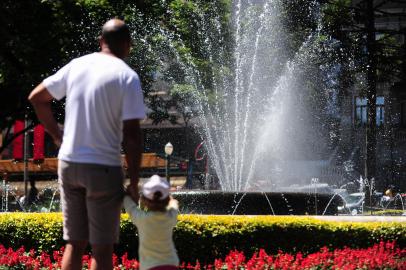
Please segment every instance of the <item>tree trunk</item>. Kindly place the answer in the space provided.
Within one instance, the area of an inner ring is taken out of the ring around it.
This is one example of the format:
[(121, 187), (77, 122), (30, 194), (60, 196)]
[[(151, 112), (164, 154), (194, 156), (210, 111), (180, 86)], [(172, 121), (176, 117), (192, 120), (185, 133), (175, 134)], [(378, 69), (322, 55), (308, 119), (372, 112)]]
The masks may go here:
[[(375, 22), (373, 0), (368, 0), (366, 6), (366, 19), (365, 24), (367, 32), (367, 41), (366, 45), (367, 53), (367, 95), (368, 117), (369, 121), (366, 127), (366, 141), (365, 170), (364, 175), (370, 184), (371, 180), (376, 177), (376, 122), (376, 82), (377, 78), (376, 73), (376, 53)], [(370, 187), (366, 187), (366, 204), (370, 206), (372, 202), (371, 202), (370, 198), (372, 190)]]

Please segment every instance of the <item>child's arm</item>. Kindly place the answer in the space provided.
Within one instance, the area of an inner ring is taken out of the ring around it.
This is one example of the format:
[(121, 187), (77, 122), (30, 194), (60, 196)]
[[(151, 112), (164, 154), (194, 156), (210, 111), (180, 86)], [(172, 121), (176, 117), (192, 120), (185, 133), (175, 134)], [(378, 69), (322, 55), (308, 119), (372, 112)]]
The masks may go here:
[(177, 222), (178, 210), (178, 201), (175, 199), (174, 199), (171, 197), (167, 208), (169, 212), (173, 219), (173, 226), (176, 226)]
[(131, 221), (135, 224), (138, 222), (137, 217), (139, 217), (139, 210), (138, 203), (137, 205), (129, 195), (125, 195), (123, 203), (125, 210), (129, 215), (131, 219)]

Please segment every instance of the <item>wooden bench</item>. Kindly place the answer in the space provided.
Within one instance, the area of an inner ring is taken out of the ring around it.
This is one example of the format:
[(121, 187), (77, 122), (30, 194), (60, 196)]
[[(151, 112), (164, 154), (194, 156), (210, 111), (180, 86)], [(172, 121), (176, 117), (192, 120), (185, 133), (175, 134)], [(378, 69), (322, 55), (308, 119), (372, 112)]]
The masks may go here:
[[(28, 171), (31, 173), (51, 173), (56, 174), (58, 161), (57, 158), (45, 158), (43, 161), (39, 162), (29, 159), (28, 164)], [(141, 165), (141, 169), (161, 169), (165, 168), (166, 164), (166, 160), (160, 157), (155, 153), (143, 153)], [(5, 160), (0, 160), (0, 173), (15, 174), (20, 174), (24, 172), (24, 167), (25, 165), (23, 161)], [(127, 165), (123, 155), (123, 166), (126, 167)]]

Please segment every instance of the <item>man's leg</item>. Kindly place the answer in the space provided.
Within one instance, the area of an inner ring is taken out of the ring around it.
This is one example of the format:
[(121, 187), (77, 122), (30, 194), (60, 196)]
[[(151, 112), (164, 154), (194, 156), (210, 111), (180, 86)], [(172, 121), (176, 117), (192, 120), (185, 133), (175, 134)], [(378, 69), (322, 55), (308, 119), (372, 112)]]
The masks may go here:
[(113, 256), (113, 244), (95, 244), (93, 245), (92, 246), (92, 253), (91, 270), (109, 270), (113, 269), (112, 254)]
[(62, 260), (62, 265), (61, 269), (64, 270), (78, 270), (82, 269), (82, 257), (84, 253), (85, 249), (87, 245), (87, 241), (71, 241), (66, 244), (65, 249)]
[(89, 230), (89, 241), (92, 247), (92, 261), (91, 270), (111, 270), (113, 267), (112, 257), (113, 251), (113, 245), (118, 242), (120, 218), (120, 214), (122, 206), (123, 192), (123, 173), (121, 167), (115, 167), (99, 165), (84, 165), (84, 172), (87, 176), (86, 181), (86, 206), (88, 210)]
[(80, 184), (80, 180), (76, 173), (78, 164), (66, 162), (59, 160), (58, 170), (62, 210), (63, 214), (63, 239), (67, 241), (62, 261), (62, 270), (77, 270), (82, 269), (82, 257), (88, 242), (88, 223), (86, 203), (86, 189)]

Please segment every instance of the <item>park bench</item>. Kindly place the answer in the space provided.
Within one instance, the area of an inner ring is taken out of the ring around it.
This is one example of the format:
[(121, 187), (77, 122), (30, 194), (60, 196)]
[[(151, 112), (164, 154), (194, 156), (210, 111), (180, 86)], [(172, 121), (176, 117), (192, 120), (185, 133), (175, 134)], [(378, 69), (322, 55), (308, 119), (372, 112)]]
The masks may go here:
[[(46, 158), (42, 160), (37, 160), (29, 159), (27, 163), (27, 169), (30, 174), (50, 174), (55, 175), (57, 171), (58, 163), (57, 158)], [(141, 168), (143, 170), (160, 170), (165, 169), (166, 163), (166, 159), (154, 153), (143, 153), (142, 157)], [(25, 163), (22, 161), (17, 161), (9, 159), (10, 160), (0, 160), (0, 173), (3, 174), (5, 173), (9, 175), (20, 175), (24, 173)], [(123, 164), (125, 168), (127, 165), (123, 155)]]

